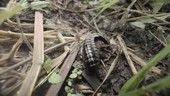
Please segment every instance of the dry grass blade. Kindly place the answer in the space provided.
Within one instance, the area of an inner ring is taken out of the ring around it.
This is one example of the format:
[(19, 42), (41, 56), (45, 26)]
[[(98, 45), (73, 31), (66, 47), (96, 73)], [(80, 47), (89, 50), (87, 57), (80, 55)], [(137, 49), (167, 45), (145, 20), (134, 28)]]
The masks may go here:
[(97, 92), (107, 79), (115, 67), (118, 61), (119, 57), (120, 54), (118, 54), (114, 61), (112, 63), (109, 69), (107, 74), (106, 75), (104, 79), (100, 85), (95, 91), (92, 96), (96, 96), (95, 95)]
[[(128, 52), (128, 53), (131, 57), (133, 61), (142, 66), (146, 65), (147, 63), (139, 57), (137, 56), (133, 53), (129, 51)], [(151, 70), (153, 72), (158, 73), (156, 74), (161, 74), (161, 70), (160, 69), (156, 67), (152, 67)]]
[(45, 83), (52, 74), (52, 73), (56, 71), (56, 70), (62, 63), (65, 59), (67, 55), (68, 52), (65, 52), (58, 57), (52, 61), (52, 69), (53, 67), (52, 71), (39, 82), (38, 83), (35, 87), (35, 89), (39, 87), (40, 86)]
[(74, 49), (70, 52), (69, 56), (68, 56), (63, 64), (63, 66), (62, 66), (60, 71), (59, 74), (60, 74), (63, 81), (54, 85), (51, 86), (48, 91), (46, 95), (47, 96), (56, 96), (58, 93), (60, 89), (66, 78), (66, 77), (68, 74), (75, 59), (79, 51), (79, 47), (81, 46), (77, 46), (77, 45), (76, 43)]
[(126, 11), (125, 10), (124, 14), (121, 19), (119, 23), (121, 26), (125, 24), (127, 21), (128, 15), (131, 8), (135, 3), (137, 0), (132, 0), (132, 2), (128, 7)]
[(35, 33), (34, 38), (34, 43), (33, 58), (33, 65), (32, 65), (30, 70), (27, 75), (23, 83), (19, 92), (18, 96), (31, 96), (32, 93), (37, 79), (43, 63), (44, 61), (44, 43), (43, 28), (43, 14), (37, 11), (36, 13), (35, 11), (35, 27), (34, 31), (35, 31), (34, 35)]
[[(15, 39), (20, 37), (20, 33), (16, 32), (8, 31), (0, 30), (0, 36), (11, 38), (14, 40), (15, 40)], [(52, 35), (54, 34), (49, 32), (44, 32), (44, 39), (50, 41), (48, 40), (52, 40), (57, 39), (56, 36)], [(31, 41), (32, 43), (34, 36), (34, 34), (30, 33), (24, 33), (24, 34), (30, 43)], [(68, 37), (64, 36), (63, 38), (72, 40), (76, 39), (73, 37)], [(83, 40), (83, 38), (80, 39)]]
[[(167, 46), (167, 44), (156, 36), (155, 34), (150, 31), (148, 31), (151, 35), (157, 39), (163, 46)], [(165, 39), (165, 41), (166, 41), (166, 40)]]
[[(65, 52), (59, 56), (59, 57), (54, 60), (54, 64), (52, 64), (52, 68), (56, 67), (55, 68), (58, 66), (63, 62), (67, 55), (70, 49), (69, 48), (66, 44), (64, 47)], [(65, 37), (59, 32), (58, 31), (57, 35), (59, 39), (62, 43), (65, 43), (67, 41), (63, 38)]]
[[(8, 88), (3, 90), (3, 94), (6, 96), (9, 96), (10, 94), (11, 93), (15, 90), (19, 88), (22, 83), (23, 82), (17, 82), (17, 83)], [(12, 80), (12, 79), (11, 78), (11, 80)]]
[(19, 39), (13, 46), (9, 53), (0, 59), (0, 66), (4, 65), (5, 63), (13, 58), (16, 52), (19, 48), (21, 45), (23, 41), (22, 37), (19, 38)]
[(137, 74), (137, 71), (128, 53), (125, 43), (120, 35), (118, 35), (117, 38), (122, 49), (126, 58), (131, 69), (133, 73), (133, 74)]
[(33, 51), (33, 50), (32, 46), (28, 40), (25, 35), (22, 27), (21, 28), (21, 23), (19, 18), (16, 14), (16, 18), (18, 25), (19, 29), (20, 29), (23, 40), (28, 47), (31, 51), (32, 53)]
[[(0, 35), (5, 37), (6, 36), (13, 38), (19, 38), (20, 37), (20, 33), (16, 32), (8, 31), (0, 30)], [(34, 34), (30, 33), (24, 33), (24, 34), (28, 40), (31, 39), (35, 38), (34, 37)], [(50, 36), (50, 34), (44, 34), (47, 35), (43, 38), (50, 39), (55, 39), (57, 37), (55, 36)]]
[[(35, 88), (39, 87), (41, 85), (48, 80), (48, 79), (52, 74), (62, 63), (66, 57), (69, 51), (69, 47), (67, 45), (65, 46), (64, 47), (65, 52), (58, 57), (52, 61), (52, 66), (53, 70), (45, 77), (37, 84)], [(57, 34), (57, 35), (59, 39), (62, 43), (65, 43), (66, 41), (63, 36), (59, 31)]]
[[(57, 35), (59, 39), (62, 43), (66, 42), (63, 36), (59, 31), (57, 34)], [(64, 46), (64, 50), (67, 51), (69, 51), (69, 47), (68, 46)]]
[[(1, 75), (7, 72), (20, 66), (25, 64), (25, 63), (30, 61), (31, 59), (32, 61), (32, 56), (31, 56), (26, 59), (16, 64), (14, 64), (14, 65), (7, 68), (3, 70), (0, 70), (0, 75)], [(63, 46), (69, 43), (73, 42), (73, 40), (69, 41), (68, 41), (64, 43), (58, 44), (49, 48), (45, 50), (45, 54), (46, 54), (52, 51), (52, 50), (61, 46)]]

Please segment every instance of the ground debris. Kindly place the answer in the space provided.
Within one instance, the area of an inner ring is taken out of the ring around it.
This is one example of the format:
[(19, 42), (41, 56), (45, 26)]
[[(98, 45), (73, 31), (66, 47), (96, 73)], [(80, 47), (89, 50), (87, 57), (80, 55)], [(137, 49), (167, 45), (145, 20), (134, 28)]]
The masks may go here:
[[(20, 13), (15, 14), (19, 17), (21, 23), (19, 27), (15, 16), (4, 21), (0, 26), (0, 95), (5, 96), (16, 96), (18, 93), (22, 84), (32, 65), (32, 56), (34, 52), (30, 50), (25, 42), (20, 39), (22, 30), (31, 47), (34, 45), (34, 15), (35, 11), (40, 11), (43, 15), (44, 42), (45, 58), (51, 58), (53, 64), (50, 68), (49, 73), (43, 68), (41, 68), (32, 96), (54, 96), (58, 94), (58, 96), (91, 96), (95, 93), (99, 96), (113, 96), (118, 95), (123, 85), (135, 74), (164, 47), (170, 44), (169, 37), (170, 18), (169, 11), (170, 4), (168, 3), (159, 4), (153, 0), (118, 0), (119, 2), (109, 7), (105, 7), (113, 0), (48, 0), (50, 4), (49, 6), (40, 10), (33, 10), (30, 8), (24, 10)], [(146, 86), (168, 75), (170, 71), (170, 65), (169, 67), (170, 57), (168, 56), (151, 69), (151, 71), (145, 78), (140, 85), (140, 87)], [(48, 82), (48, 78), (54, 72), (61, 77), (63, 81), (57, 84), (52, 84)], [(169, 96), (169, 89), (147, 94), (147, 96)], [(8, 5), (12, 4), (13, 0), (1, 1), (0, 6), (4, 7)], [(86, 40), (91, 35), (93, 39)], [(90, 67), (92, 71), (86, 70)], [(29, 0), (29, 4), (34, 1)], [(94, 34), (100, 34), (95, 37)], [(91, 59), (95, 59), (93, 63)], [(112, 62), (116, 62), (114, 66)], [(108, 71), (111, 67), (111, 72)], [(112, 41), (112, 40), (114, 40), (114, 45)]]

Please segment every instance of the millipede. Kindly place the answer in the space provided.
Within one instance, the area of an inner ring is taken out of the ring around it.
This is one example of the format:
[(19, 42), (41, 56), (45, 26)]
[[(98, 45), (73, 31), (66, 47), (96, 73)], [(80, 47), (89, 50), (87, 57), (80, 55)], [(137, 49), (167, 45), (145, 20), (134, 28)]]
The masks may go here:
[(110, 44), (109, 43), (108, 40), (101, 35), (97, 33), (91, 33), (93, 34), (89, 34), (86, 38), (83, 45), (83, 53), (84, 65), (86, 69), (90, 72), (95, 70), (97, 66), (100, 62), (100, 56), (101, 46), (106, 45)]

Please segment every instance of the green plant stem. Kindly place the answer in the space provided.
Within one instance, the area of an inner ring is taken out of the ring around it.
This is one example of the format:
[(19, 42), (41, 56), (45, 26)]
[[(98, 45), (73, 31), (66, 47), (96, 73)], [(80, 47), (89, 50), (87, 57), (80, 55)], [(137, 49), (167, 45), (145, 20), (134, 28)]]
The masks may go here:
[(121, 96), (121, 95), (126, 93), (137, 88), (140, 83), (148, 73), (153, 66), (154, 66), (163, 58), (170, 52), (170, 45), (167, 46), (162, 50), (152, 59), (135, 75), (130, 79), (126, 82), (128, 83), (125, 83), (121, 90), (119, 94)]
[(164, 78), (159, 80), (160, 81), (154, 82), (154, 83), (147, 86), (143, 88), (139, 89), (126, 93), (122, 95), (119, 96), (139, 96), (147, 94), (145, 93), (150, 93), (155, 91), (156, 90), (160, 90), (170, 87), (170, 81), (169, 83), (170, 79), (170, 75)]

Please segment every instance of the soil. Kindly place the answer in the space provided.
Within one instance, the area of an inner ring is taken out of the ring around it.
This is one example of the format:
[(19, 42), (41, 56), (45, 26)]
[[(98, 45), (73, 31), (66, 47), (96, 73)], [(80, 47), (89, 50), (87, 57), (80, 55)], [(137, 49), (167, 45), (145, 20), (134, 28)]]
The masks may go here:
[[(106, 71), (108, 71), (112, 63), (115, 59), (118, 54), (120, 54), (118, 61), (115, 67), (109, 76), (106, 81), (98, 92), (98, 96), (117, 96), (122, 86), (134, 75), (127, 61), (126, 57), (122, 51), (119, 50), (123, 48), (121, 48), (116, 36), (120, 33), (127, 47), (133, 53), (145, 61), (151, 60), (160, 50), (164, 48), (164, 44), (165, 40), (164, 36), (168, 38), (169, 34), (169, 24), (165, 24), (158, 21), (153, 24), (149, 23), (145, 24), (145, 28), (141, 28), (131, 25), (131, 22), (136, 21), (128, 19), (142, 16), (143, 14), (136, 13), (132, 11), (129, 14), (129, 18), (128, 16), (124, 25), (119, 22), (124, 14), (125, 9), (132, 2), (129, 0), (120, 0), (119, 4), (111, 7), (106, 10), (95, 19), (95, 22), (90, 22), (98, 13), (101, 9), (96, 7), (100, 4), (93, 4), (95, 0), (50, 0), (50, 5), (46, 8), (44, 8), (40, 11), (43, 13), (44, 31), (57, 30), (57, 32), (61, 32), (62, 35), (68, 37), (77, 37), (83, 38), (82, 43), (87, 35), (93, 33), (99, 33), (110, 41), (110, 52), (103, 52), (102, 55), (109, 57), (108, 60), (101, 59), (106, 67)], [(10, 73), (6, 73), (0, 76), (0, 96), (15, 96), (19, 89), (19, 86), (14, 89), (9, 90), (7, 89), (24, 80), (20, 78), (13, 76), (12, 77)], [(141, 88), (152, 83), (168, 75), (170, 71), (169, 62), (170, 62), (170, 58), (168, 55), (155, 66), (160, 69), (161, 73), (159, 74), (151, 72), (147, 75), (140, 85)], [(72, 87), (73, 91), (72, 93), (76, 94), (76, 96), (92, 96), (95, 87), (89, 83), (91, 79), (87, 80), (88, 76), (82, 75), (82, 79), (74, 78)], [(24, 33), (33, 33), (34, 16), (35, 10), (29, 9), (24, 10), (18, 15), (21, 21), (21, 24), (29, 24), (22, 26)], [(19, 49), (17, 53), (14, 58), (18, 60), (11, 60), (4, 64), (0, 69), (9, 67), (26, 58), (32, 54), (26, 44), (23, 44)], [(80, 70), (84, 71), (86, 69), (83, 65), (83, 61), (82, 54), (81, 50), (80, 50), (72, 67), (58, 95), (61, 96), (66, 96), (68, 93), (64, 90), (66, 85), (68, 86), (67, 80), (69, 79), (69, 76), (74, 68), (82, 69)], [(0, 43), (0, 56), (1, 58), (10, 51), (14, 43), (11, 44), (11, 40), (16, 41), (14, 37), (13, 39), (7, 39), (6, 42), (8, 43)], [(15, 32), (20, 32), (20, 28), (16, 25), (12, 24), (8, 21), (4, 21), (0, 26), (0, 30), (10, 31)], [(33, 92), (33, 96), (44, 96), (50, 87), (51, 83), (50, 84), (48, 81)], [(94, 77), (100, 84), (103, 80), (107, 73), (105, 71), (103, 67), (102, 63), (100, 63), (96, 72), (98, 73)], [(26, 63), (26, 64), (13, 70), (18, 74), (22, 74), (25, 76), (31, 66), (31, 62)], [(61, 47), (46, 55), (53, 59), (57, 57), (64, 52), (64, 48)], [(153, 93), (148, 94), (145, 96), (169, 96), (170, 92), (170, 89), (167, 89)], [(55, 39), (49, 39), (47, 43), (45, 43), (45, 48), (49, 47), (59, 43), (60, 41), (54, 38)], [(160, 13), (168, 13), (170, 4), (166, 4), (161, 8)], [(151, 1), (142, 6), (148, 10), (152, 10)], [(138, 71), (143, 67), (133, 61), (135, 67)], [(165, 27), (164, 33), (159, 32), (157, 28), (160, 27)], [(0, 4), (0, 6), (4, 6), (8, 3), (4, 0)], [(16, 17), (9, 18), (12, 22), (16, 22)], [(143, 11), (135, 8), (137, 7), (133, 6), (132, 9), (134, 10)], [(170, 18), (166, 18), (166, 22), (170, 22)], [(143, 0), (139, 0), (137, 1), (143, 2)], [(55, 32), (53, 35), (57, 37)], [(79, 46), (83, 47), (83, 43)], [(45, 71), (42, 69), (42, 73)], [(42, 77), (40, 75), (39, 79)], [(157, 26), (156, 24), (161, 25)], [(33, 43), (30, 44), (33, 45)]]

